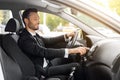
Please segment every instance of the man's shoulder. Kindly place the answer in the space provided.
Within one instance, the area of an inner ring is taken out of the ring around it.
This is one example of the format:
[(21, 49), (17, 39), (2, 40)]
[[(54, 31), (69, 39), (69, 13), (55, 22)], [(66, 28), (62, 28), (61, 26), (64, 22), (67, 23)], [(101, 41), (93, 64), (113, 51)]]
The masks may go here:
[(26, 34), (27, 32), (25, 28), (24, 28), (20, 30), (19, 33), (20, 36)]
[(29, 33), (26, 29), (22, 29), (19, 34), (19, 39), (21, 40), (22, 39), (23, 40), (29, 38), (30, 38), (30, 34)]
[(28, 31), (24, 28), (25, 29), (22, 29), (19, 33), (20, 38), (23, 37), (29, 37), (30, 35)]

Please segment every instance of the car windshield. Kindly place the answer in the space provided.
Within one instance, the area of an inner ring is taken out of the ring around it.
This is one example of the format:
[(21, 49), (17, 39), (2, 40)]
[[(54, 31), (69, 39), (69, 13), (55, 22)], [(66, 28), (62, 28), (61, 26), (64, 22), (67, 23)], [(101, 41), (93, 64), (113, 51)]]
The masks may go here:
[(83, 23), (87, 25), (95, 30), (100, 33), (108, 37), (115, 37), (119, 36), (119, 34), (110, 28), (106, 25), (100, 22), (101, 21), (96, 21), (98, 20), (91, 17), (76, 10), (69, 8), (67, 8), (63, 10), (66, 12), (66, 13), (71, 15), (79, 20)]

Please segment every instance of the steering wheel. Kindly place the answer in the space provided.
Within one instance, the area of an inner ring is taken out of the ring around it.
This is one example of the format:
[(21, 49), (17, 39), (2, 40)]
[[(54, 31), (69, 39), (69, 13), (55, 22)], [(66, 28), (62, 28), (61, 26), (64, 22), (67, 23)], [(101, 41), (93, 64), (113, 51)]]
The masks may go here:
[(73, 46), (74, 46), (74, 45), (77, 40), (78, 35), (79, 31), (80, 30), (76, 30), (75, 33), (74, 37), (71, 38), (68, 43), (67, 47), (70, 48)]

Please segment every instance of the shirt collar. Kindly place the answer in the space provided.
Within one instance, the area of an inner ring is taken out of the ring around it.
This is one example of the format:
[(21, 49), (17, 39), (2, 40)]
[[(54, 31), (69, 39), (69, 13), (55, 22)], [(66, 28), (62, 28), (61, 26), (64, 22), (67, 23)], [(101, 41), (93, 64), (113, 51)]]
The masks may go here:
[(29, 33), (33, 36), (35, 36), (36, 35), (36, 31), (35, 33), (29, 31)]

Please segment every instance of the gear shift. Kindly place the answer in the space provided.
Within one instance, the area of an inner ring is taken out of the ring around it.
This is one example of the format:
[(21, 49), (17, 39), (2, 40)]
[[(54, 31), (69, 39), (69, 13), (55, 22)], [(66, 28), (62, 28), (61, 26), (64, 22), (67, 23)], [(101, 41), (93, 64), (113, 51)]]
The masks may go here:
[(74, 80), (73, 77), (74, 79), (73, 75), (76, 69), (76, 67), (72, 67), (72, 70), (69, 76), (68, 80)]

